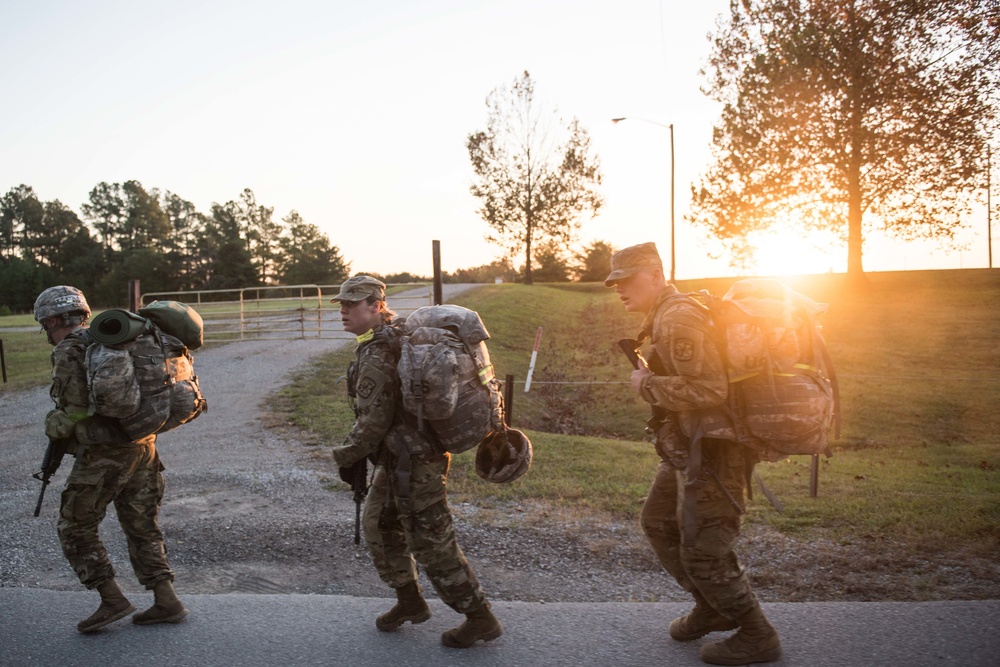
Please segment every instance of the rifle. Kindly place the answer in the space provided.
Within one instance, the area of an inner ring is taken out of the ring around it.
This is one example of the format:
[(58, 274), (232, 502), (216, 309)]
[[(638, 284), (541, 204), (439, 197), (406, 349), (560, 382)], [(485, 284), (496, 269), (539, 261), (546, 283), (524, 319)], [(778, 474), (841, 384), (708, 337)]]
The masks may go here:
[(361, 536), (361, 507), (367, 491), (366, 485), (367, 481), (367, 459), (363, 458), (351, 467), (351, 488), (354, 494), (354, 500), (356, 507), (356, 514), (354, 544), (360, 544)]
[(50, 479), (58, 469), (64, 456), (66, 453), (69, 441), (65, 439), (54, 439), (50, 438), (44, 454), (40, 472), (33, 473), (32, 476), (42, 482), (42, 487), (40, 491), (34, 513), (34, 518), (39, 516), (46, 489), (50, 482)]

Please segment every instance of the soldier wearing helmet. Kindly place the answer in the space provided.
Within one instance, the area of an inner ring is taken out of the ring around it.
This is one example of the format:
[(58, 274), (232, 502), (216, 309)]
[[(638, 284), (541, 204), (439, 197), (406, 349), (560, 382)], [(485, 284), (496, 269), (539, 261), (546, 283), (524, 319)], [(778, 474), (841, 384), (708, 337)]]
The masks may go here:
[(188, 613), (173, 590), (174, 575), (167, 562), (164, 539), (157, 520), (163, 493), (163, 468), (155, 449), (155, 434), (139, 441), (129, 441), (114, 419), (90, 414), (85, 360), (87, 348), (94, 342), (86, 324), (92, 312), (82, 292), (74, 287), (61, 285), (43, 290), (34, 303), (34, 315), (53, 346), (50, 395), (56, 406), (46, 415), (45, 428), (47, 437), (59, 442), (76, 458), (61, 498), (58, 533), (64, 554), (84, 586), (98, 591), (102, 600), (97, 610), (76, 626), (80, 632), (91, 633), (136, 611), (116, 583), (114, 569), (98, 533), (108, 505), (113, 503), (128, 543), (133, 569), (141, 584), (155, 592), (154, 606), (132, 617), (135, 624), (178, 623)]
[(343, 444), (333, 448), (332, 456), (344, 481), (351, 484), (359, 474), (363, 476), (367, 458), (376, 466), (365, 501), (362, 528), (379, 577), (396, 591), (397, 603), (374, 621), (380, 631), (394, 631), (407, 622), (418, 625), (432, 616), (416, 578), (418, 562), (444, 603), (467, 617), (463, 624), (442, 634), (442, 644), (455, 648), (469, 648), (479, 641), (489, 641), (502, 635), (502, 626), (492, 613), (481, 586), (455, 538), (453, 519), (446, 499), (445, 485), (451, 454), (439, 452), (417, 426), (415, 419), (403, 410), (399, 376), (396, 369), (398, 354), (389, 338), (395, 315), (385, 304), (385, 285), (374, 277), (359, 275), (346, 280), (332, 302), (339, 302), (344, 329), (357, 337), (356, 358), (348, 370), (348, 390), (357, 420)]
[(733, 549), (739, 535), (749, 471), (756, 460), (750, 449), (733, 441), (698, 437), (697, 428), (690, 428), (701, 418), (718, 418), (728, 393), (728, 376), (723, 360), (712, 338), (708, 318), (704, 310), (665, 281), (661, 261), (653, 242), (625, 248), (612, 256), (612, 270), (604, 285), (613, 287), (627, 311), (645, 314), (639, 340), (650, 339), (653, 348), (648, 368), (640, 364), (630, 377), (631, 388), (653, 407), (653, 418), (649, 423), (661, 461), (640, 515), (641, 526), (663, 567), (695, 598), (694, 610), (670, 623), (669, 633), (676, 641), (692, 641), (712, 632), (739, 629), (724, 641), (701, 646), (701, 660), (713, 664), (732, 665), (772, 661), (781, 655), (779, 636), (766, 618)]

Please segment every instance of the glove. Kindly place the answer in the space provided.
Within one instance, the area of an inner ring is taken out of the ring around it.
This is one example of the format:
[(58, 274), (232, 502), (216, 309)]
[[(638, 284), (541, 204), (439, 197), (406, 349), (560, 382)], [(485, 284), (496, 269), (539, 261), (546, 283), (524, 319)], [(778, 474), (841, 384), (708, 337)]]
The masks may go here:
[(341, 480), (345, 483), (349, 485), (353, 484), (354, 469), (352, 465), (348, 467), (338, 467), (338, 472)]
[(76, 421), (68, 414), (64, 410), (56, 408), (49, 411), (45, 418), (45, 430), (46, 436), (52, 439), (64, 439), (74, 434)]

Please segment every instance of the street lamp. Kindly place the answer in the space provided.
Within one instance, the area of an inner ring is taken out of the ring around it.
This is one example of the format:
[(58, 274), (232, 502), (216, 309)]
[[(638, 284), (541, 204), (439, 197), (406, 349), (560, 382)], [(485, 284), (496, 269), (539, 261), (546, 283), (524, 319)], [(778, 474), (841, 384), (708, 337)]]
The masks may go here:
[(674, 153), (674, 124), (666, 124), (639, 117), (619, 117), (611, 119), (614, 124), (630, 119), (637, 120), (663, 127), (668, 129), (670, 134), (670, 282), (675, 283), (676, 254), (675, 249), (675, 176)]

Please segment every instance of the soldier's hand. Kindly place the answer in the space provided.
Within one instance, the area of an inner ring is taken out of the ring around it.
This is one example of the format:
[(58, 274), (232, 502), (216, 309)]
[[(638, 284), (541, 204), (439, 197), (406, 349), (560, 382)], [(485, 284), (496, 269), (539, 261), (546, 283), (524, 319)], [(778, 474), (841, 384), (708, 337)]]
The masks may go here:
[(353, 484), (354, 472), (354, 466), (342, 467), (342, 466), (338, 468), (338, 473), (341, 480), (345, 483), (349, 485)]
[(648, 368), (640, 366), (641, 367), (633, 371), (630, 377), (630, 384), (633, 391), (639, 393), (641, 389), (641, 383), (645, 377), (652, 375), (651, 371)]
[(76, 421), (62, 409), (53, 409), (48, 412), (45, 419), (45, 432), (47, 436), (52, 439), (63, 439), (73, 435)]

